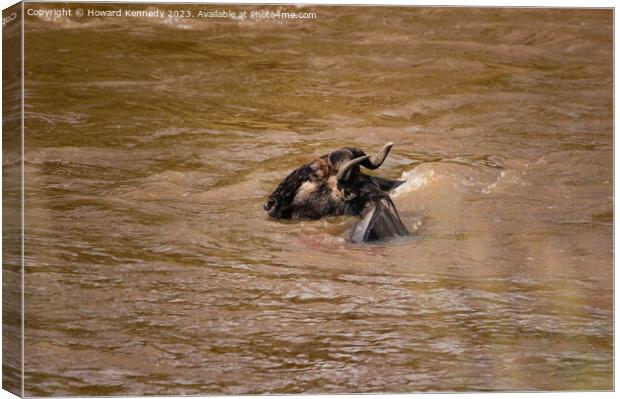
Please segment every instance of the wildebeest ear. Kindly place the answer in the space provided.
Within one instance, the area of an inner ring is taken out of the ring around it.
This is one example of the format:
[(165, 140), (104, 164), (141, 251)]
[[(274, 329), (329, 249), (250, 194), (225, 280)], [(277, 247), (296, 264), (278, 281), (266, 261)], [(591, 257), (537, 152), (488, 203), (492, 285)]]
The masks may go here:
[(402, 236), (406, 236), (410, 234), (403, 224), (397, 212), (394, 204), (386, 194), (372, 200), (365, 211), (362, 220), (355, 225), (350, 231), (349, 236), (350, 241), (358, 243), (381, 240)]
[(376, 176), (370, 176), (371, 180), (377, 184), (382, 191), (384, 191), (388, 192), (393, 190), (404, 183), (406, 182), (403, 180), (396, 180), (388, 179)]

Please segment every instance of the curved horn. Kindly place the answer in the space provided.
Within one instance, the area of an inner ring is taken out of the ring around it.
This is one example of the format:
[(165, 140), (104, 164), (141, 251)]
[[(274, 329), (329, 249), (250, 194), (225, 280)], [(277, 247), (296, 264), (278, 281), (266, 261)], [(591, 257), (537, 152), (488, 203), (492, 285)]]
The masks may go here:
[(368, 162), (366, 162), (361, 166), (363, 166), (369, 169), (375, 169), (379, 168), (387, 157), (390, 151), (394, 144), (393, 142), (387, 142), (383, 147), (378, 153), (369, 158)]
[(365, 155), (354, 159), (347, 162), (339, 169), (337, 176), (337, 181), (344, 181), (348, 180), (350, 176), (350, 172), (353, 167), (369, 159), (369, 155)]

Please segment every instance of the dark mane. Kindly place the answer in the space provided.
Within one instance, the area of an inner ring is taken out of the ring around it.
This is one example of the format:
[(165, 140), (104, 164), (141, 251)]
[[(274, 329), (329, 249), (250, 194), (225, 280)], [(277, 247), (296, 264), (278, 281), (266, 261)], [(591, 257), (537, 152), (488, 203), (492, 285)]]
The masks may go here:
[(368, 156), (362, 150), (352, 147), (344, 147), (322, 156), (309, 163), (294, 170), (284, 178), (269, 197), (263, 207), (271, 217), (278, 219), (317, 219), (329, 216), (354, 215), (363, 218), (352, 231), (349, 238), (353, 241), (365, 241), (380, 240), (396, 236), (402, 236), (408, 233), (396, 211), (394, 204), (387, 193), (403, 182), (399, 181), (365, 175), (359, 167), (375, 169), (381, 166), (392, 147), (392, 143), (388, 143), (375, 156)]

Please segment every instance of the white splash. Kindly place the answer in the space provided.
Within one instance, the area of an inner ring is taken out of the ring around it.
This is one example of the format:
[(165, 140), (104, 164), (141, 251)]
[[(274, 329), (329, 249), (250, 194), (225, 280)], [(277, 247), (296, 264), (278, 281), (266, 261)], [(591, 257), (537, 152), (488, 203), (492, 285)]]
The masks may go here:
[(506, 171), (501, 171), (501, 172), (497, 179), (491, 184), (481, 190), (482, 194), (489, 194), (496, 191), (497, 187), (503, 185), (511, 185), (509, 184), (524, 186), (530, 186), (531, 184), (523, 178), (522, 179), (523, 174), (515, 171)]
[(406, 181), (392, 192), (392, 197), (398, 197), (399, 195), (417, 190), (425, 186), (434, 180), (435, 173), (433, 169), (420, 170), (420, 168), (416, 168), (416, 169), (403, 172), (400, 179)]

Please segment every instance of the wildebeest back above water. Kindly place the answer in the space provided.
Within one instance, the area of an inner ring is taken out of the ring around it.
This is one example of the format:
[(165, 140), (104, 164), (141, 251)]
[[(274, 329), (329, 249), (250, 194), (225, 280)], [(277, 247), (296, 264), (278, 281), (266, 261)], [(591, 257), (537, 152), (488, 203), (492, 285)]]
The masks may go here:
[(366, 175), (361, 171), (360, 166), (369, 169), (376, 169), (381, 166), (393, 146), (390, 141), (375, 156), (368, 156), (359, 148), (345, 147), (321, 156), (313, 161), (294, 170), (281, 182), (263, 206), (270, 216), (279, 219), (317, 219), (328, 216), (352, 215), (363, 218), (348, 233), (349, 240), (353, 242), (364, 242), (381, 240), (408, 235), (408, 231), (401, 221), (395, 206), (388, 193), (404, 182)]

